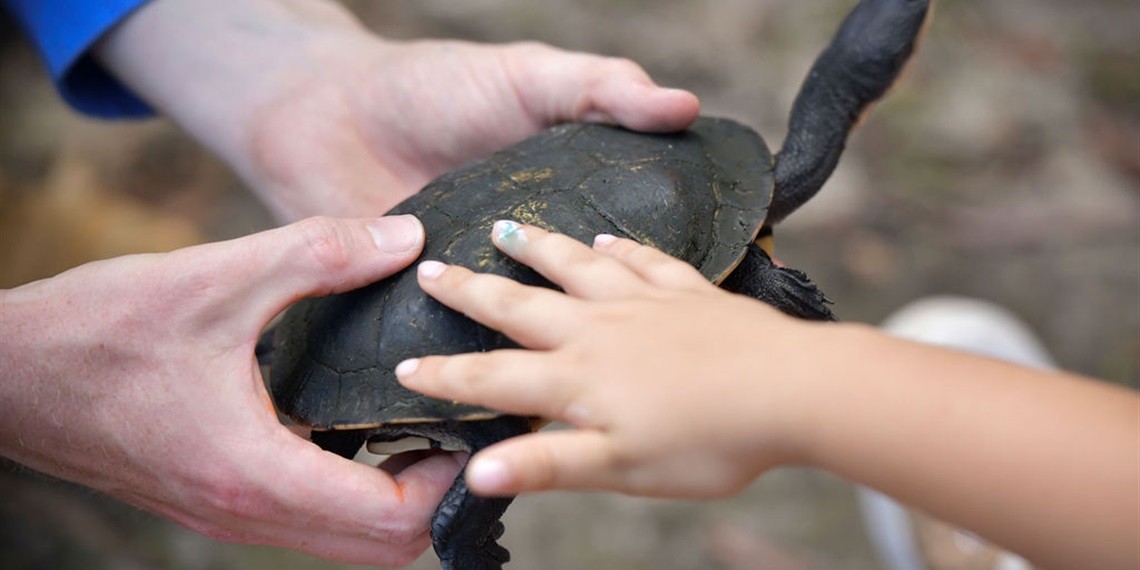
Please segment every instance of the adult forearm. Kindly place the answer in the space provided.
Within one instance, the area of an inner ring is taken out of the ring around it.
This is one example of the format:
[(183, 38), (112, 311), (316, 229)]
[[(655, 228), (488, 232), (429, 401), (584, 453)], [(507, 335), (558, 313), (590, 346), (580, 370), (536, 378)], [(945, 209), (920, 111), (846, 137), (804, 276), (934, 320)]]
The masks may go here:
[[(43, 329), (50, 329), (52, 324), (42, 317), (44, 310), (43, 282), (24, 286), (20, 289), (0, 291), (0, 312), (3, 316), (0, 328), (0, 456), (46, 471), (51, 467), (36, 447), (42, 438), (43, 426), (39, 424), (52, 418), (67, 417), (73, 410), (67, 409), (64, 390), (56, 390), (54, 400), (44, 403), (36, 394), (40, 375), (44, 375), (43, 370), (37, 370), (35, 362), (42, 368), (50, 367), (65, 348), (51, 345), (50, 341), (59, 339), (57, 334), (42, 335)], [(42, 340), (43, 335), (50, 340)], [(56, 405), (62, 401), (66, 405)]]
[(1140, 532), (1140, 460), (1136, 434), (1140, 433), (1140, 400), (1132, 393), (1108, 385), (1063, 374), (1034, 371), (1001, 362), (907, 342), (856, 327), (840, 327), (832, 334), (848, 336), (828, 345), (837, 347), (830, 363), (836, 370), (818, 413), (820, 420), (809, 439), (810, 463), (885, 492), (944, 519), (976, 531), (1050, 568), (1133, 567), (1138, 564), (1135, 540)]
[(641, 68), (625, 60), (569, 52), (534, 43), (490, 45), (448, 41), (395, 42), (365, 30), (345, 8), (328, 0), (153, 0), (108, 35), (97, 48), (97, 57), (125, 83), (229, 163), (282, 222), (318, 215), (345, 217), (379, 215), (448, 170), (512, 144), (548, 126), (564, 121), (605, 120), (639, 130), (668, 131), (686, 127), (699, 112), (699, 101), (690, 93), (658, 87)]
[(351, 13), (338, 3), (322, 0), (244, 0), (238, 3), (225, 0), (153, 0), (105, 36), (95, 48), (95, 56), (133, 91), (227, 161), (244, 176), (251, 177), (251, 128), (258, 109), (288, 86), (290, 78), (313, 51), (320, 49), (320, 38), (331, 35), (360, 32), (362, 28)]

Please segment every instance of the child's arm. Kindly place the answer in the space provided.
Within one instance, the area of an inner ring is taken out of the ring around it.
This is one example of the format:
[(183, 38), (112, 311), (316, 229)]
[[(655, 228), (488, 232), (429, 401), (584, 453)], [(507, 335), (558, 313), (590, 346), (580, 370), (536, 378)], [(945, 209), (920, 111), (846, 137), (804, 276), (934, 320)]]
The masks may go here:
[(839, 326), (830, 354), (808, 374), (833, 373), (827, 395), (813, 412), (818, 425), (804, 446), (805, 462), (885, 492), (938, 517), (974, 531), (1049, 568), (1136, 568), (1140, 563), (1140, 401), (1133, 393), (1102, 383), (1066, 374), (1032, 370), (998, 361), (895, 339), (873, 330)]
[(593, 250), (570, 239), (530, 227), (513, 231), (500, 223), (494, 238), (502, 249), (563, 287), (567, 294), (522, 286), (509, 280), (427, 262), (420, 267), (421, 287), (443, 302), (507, 334), (530, 350), (419, 359), (397, 369), (406, 385), (434, 395), (474, 402), (514, 413), (542, 415), (567, 422), (579, 429), (548, 432), (504, 442), (478, 455), (468, 468), (468, 482), (479, 492), (498, 494), (567, 487), (609, 489), (642, 495), (697, 497), (732, 494), (768, 468), (783, 464), (810, 464), (876, 488), (948, 521), (961, 525), (1050, 567), (1124, 568), (1140, 565), (1140, 399), (1128, 391), (1065, 374), (1032, 371), (992, 360), (894, 339), (864, 326), (807, 323), (788, 318), (760, 303), (718, 290), (685, 264), (627, 240), (600, 239)]

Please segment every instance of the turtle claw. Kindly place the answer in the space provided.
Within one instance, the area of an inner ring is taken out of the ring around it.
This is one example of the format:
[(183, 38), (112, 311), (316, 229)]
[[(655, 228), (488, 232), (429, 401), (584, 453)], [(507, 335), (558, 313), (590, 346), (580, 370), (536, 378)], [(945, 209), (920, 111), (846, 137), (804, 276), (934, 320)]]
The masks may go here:
[(735, 271), (728, 276), (721, 285), (728, 290), (754, 298), (769, 304), (789, 315), (807, 320), (832, 321), (837, 319), (828, 306), (832, 302), (803, 272), (789, 268), (777, 266), (762, 248), (754, 243), (749, 245), (747, 252)]
[(461, 553), (451, 558), (441, 558), (441, 570), (501, 570), (504, 564), (510, 561), (510, 552), (494, 541), (502, 535), (505, 528), (501, 523), (497, 523), (496, 526), (480, 550)]

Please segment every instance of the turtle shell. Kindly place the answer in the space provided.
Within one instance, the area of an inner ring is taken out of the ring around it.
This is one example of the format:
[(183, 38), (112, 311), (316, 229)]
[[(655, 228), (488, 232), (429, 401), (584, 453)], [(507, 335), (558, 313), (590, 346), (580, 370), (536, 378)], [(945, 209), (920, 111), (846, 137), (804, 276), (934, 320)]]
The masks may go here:
[[(488, 237), (495, 221), (507, 218), (562, 233), (588, 243), (600, 232), (631, 238), (687, 261), (713, 282), (719, 282), (737, 265), (764, 222), (773, 191), (773, 159), (762, 138), (751, 129), (728, 119), (701, 118), (684, 133), (645, 134), (597, 124), (571, 124), (554, 127), (489, 157), (444, 175), (393, 209), (390, 214), (414, 214), (423, 222), (427, 238), (422, 257), (509, 277), (523, 283), (553, 287), (544, 278), (496, 250)], [(407, 357), (484, 351), (518, 346), (502, 334), (483, 327), (422, 293), (413, 266), (385, 280), (348, 293), (303, 300), (290, 309), (276, 329), (270, 368), (272, 395), (280, 411), (301, 424), (318, 429), (354, 429), (408, 422), (487, 419), (499, 414), (489, 409), (425, 397), (401, 387), (392, 370)]]

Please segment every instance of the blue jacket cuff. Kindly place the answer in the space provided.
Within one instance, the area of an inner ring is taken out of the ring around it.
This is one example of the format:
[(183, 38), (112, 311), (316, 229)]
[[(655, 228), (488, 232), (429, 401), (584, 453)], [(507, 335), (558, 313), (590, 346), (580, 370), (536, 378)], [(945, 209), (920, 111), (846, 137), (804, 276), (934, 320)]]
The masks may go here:
[(4, 0), (6, 5), (40, 53), (62, 98), (76, 110), (89, 115), (105, 118), (145, 117), (153, 114), (151, 108), (112, 76), (90, 55), (89, 50), (98, 39), (148, 0)]

